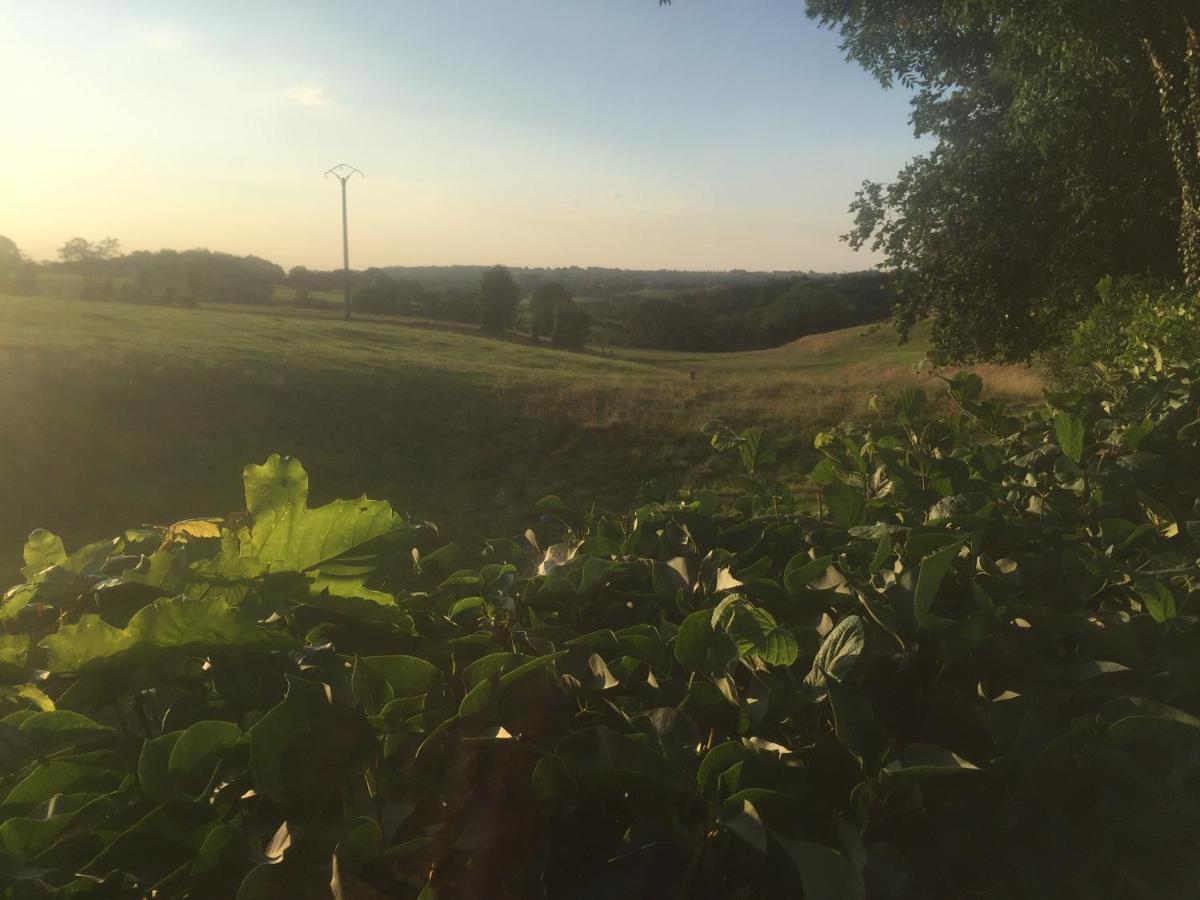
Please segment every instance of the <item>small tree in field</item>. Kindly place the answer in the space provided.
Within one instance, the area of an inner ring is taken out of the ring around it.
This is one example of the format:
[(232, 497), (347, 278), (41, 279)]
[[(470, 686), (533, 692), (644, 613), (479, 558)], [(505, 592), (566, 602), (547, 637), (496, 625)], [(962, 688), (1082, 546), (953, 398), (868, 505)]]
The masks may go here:
[(556, 308), (562, 303), (572, 301), (572, 294), (558, 282), (548, 281), (539, 284), (531, 294), (531, 322), (530, 331), (531, 337), (535, 340), (554, 329)]
[(554, 306), (551, 341), (556, 346), (578, 349), (582, 348), (586, 341), (591, 323), (591, 316), (569, 297)]
[(485, 272), (482, 278), (479, 301), (480, 307), (480, 323), (483, 331), (494, 334), (499, 334), (511, 328), (514, 321), (519, 297), (519, 290), (509, 270), (504, 265), (496, 265)]

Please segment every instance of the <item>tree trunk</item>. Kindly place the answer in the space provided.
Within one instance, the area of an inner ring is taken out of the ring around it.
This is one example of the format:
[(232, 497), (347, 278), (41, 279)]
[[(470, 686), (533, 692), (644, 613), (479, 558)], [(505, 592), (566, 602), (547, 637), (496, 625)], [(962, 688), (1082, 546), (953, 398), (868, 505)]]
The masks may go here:
[(1180, 213), (1179, 254), (1185, 282), (1189, 287), (1200, 289), (1200, 40), (1196, 28), (1186, 15), (1181, 15), (1182, 40), (1173, 42), (1163, 37), (1143, 39), (1159, 92), (1160, 111), (1169, 150), (1176, 172), (1180, 189)]

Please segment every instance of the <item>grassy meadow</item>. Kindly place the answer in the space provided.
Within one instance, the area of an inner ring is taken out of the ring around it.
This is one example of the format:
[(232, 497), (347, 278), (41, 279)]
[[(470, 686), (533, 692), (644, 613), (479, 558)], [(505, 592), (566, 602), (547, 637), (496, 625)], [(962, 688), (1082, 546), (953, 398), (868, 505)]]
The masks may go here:
[[(516, 336), (493, 340), (467, 327), (391, 319), (341, 321), (339, 312), (261, 308), (163, 308), (33, 297), (0, 297), (0, 565), (0, 586), (16, 580), (22, 540), (36, 526), (59, 532), (71, 547), (130, 525), (233, 511), (241, 505), (240, 468), (275, 451), (299, 456), (312, 476), (315, 502), (362, 493), (391, 500), (399, 509), (435, 522), (453, 539), (503, 534), (530, 520), (537, 499), (552, 492), (573, 503), (627, 504), (649, 480), (662, 484), (719, 483), (734, 472), (729, 461), (714, 456), (699, 428), (717, 416), (737, 426), (768, 423), (788, 440), (780, 462), (797, 474), (811, 465), (811, 437), (819, 428), (866, 413), (870, 392), (933, 380), (913, 372), (927, 345), (923, 333), (901, 346), (889, 328), (856, 328), (812, 336), (773, 350), (730, 354), (691, 354), (627, 350), (610, 355), (557, 351)], [(1036, 373), (1022, 368), (982, 372), (991, 390), (1021, 403), (1041, 390)]]

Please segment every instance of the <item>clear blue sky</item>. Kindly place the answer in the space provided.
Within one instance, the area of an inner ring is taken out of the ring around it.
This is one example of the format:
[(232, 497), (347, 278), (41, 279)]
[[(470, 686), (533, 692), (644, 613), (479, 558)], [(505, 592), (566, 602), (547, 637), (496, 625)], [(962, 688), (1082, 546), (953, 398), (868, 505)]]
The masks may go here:
[(49, 258), (68, 236), (117, 236), (126, 250), (203, 246), (319, 268), (340, 264), (340, 225), (335, 183), (321, 181), (321, 171), (342, 160), (357, 165), (368, 177), (351, 185), (352, 265), (506, 262), (529, 265), (845, 270), (875, 262), (837, 241), (850, 222), (845, 209), (862, 179), (887, 179), (924, 146), (912, 137), (905, 93), (885, 90), (840, 56), (837, 37), (805, 20), (802, 0), (682, 0), (661, 9), (654, 0), (400, 0), (388, 3), (97, 3), (0, 5), (6, 128), (0, 151), (0, 230), (35, 258)]

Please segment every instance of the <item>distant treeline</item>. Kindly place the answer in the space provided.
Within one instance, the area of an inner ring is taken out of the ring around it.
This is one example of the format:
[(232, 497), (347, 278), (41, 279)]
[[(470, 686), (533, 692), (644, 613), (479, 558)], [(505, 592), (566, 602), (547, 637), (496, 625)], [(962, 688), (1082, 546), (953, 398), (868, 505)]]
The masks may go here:
[(755, 282), (733, 283), (698, 291), (681, 291), (664, 299), (627, 297), (593, 302), (587, 306), (595, 319), (624, 330), (635, 345), (682, 351), (723, 351), (767, 349), (807, 335), (875, 321), (888, 315), (892, 301), (885, 274), (874, 272), (856, 273), (763, 278)]
[(119, 241), (112, 237), (93, 242), (76, 236), (59, 248), (57, 260), (36, 263), (25, 257), (11, 240), (0, 236), (0, 289), (26, 295), (41, 293), (69, 296), (84, 300), (192, 306), (202, 303), (264, 304), (272, 302), (274, 286), (283, 282), (285, 274), (281, 266), (256, 256), (239, 256), (205, 249), (144, 251), (121, 254)]
[[(589, 298), (618, 297), (641, 291), (672, 292), (703, 289), (734, 284), (756, 284), (770, 277), (784, 278), (807, 274), (796, 271), (749, 271), (736, 269), (728, 271), (648, 270), (569, 266), (565, 267), (508, 267), (522, 293), (531, 293), (540, 283), (549, 282), (559, 284), (575, 296)], [(475, 289), (488, 266), (466, 265), (444, 266), (390, 266), (383, 269), (392, 278), (419, 282), (429, 288), (454, 289)]]
[[(563, 346), (580, 347), (590, 334), (593, 343), (688, 351), (729, 351), (772, 347), (809, 334), (865, 323), (887, 316), (892, 301), (884, 274), (873, 272), (826, 275), (811, 273), (644, 271), (592, 267), (520, 268), (473, 266), (376, 267), (350, 271), (351, 307), (357, 312), (482, 325), (492, 331), (519, 330)], [(58, 249), (58, 260), (36, 263), (24, 256), (12, 241), (0, 237), (0, 290), (23, 294), (49, 294), (86, 300), (191, 306), (203, 303), (248, 304), (286, 303), (303, 308), (340, 304), (344, 275), (341, 270), (316, 270), (298, 265), (285, 272), (281, 266), (256, 256), (238, 256), (204, 249), (121, 252), (118, 240), (73, 238)]]

